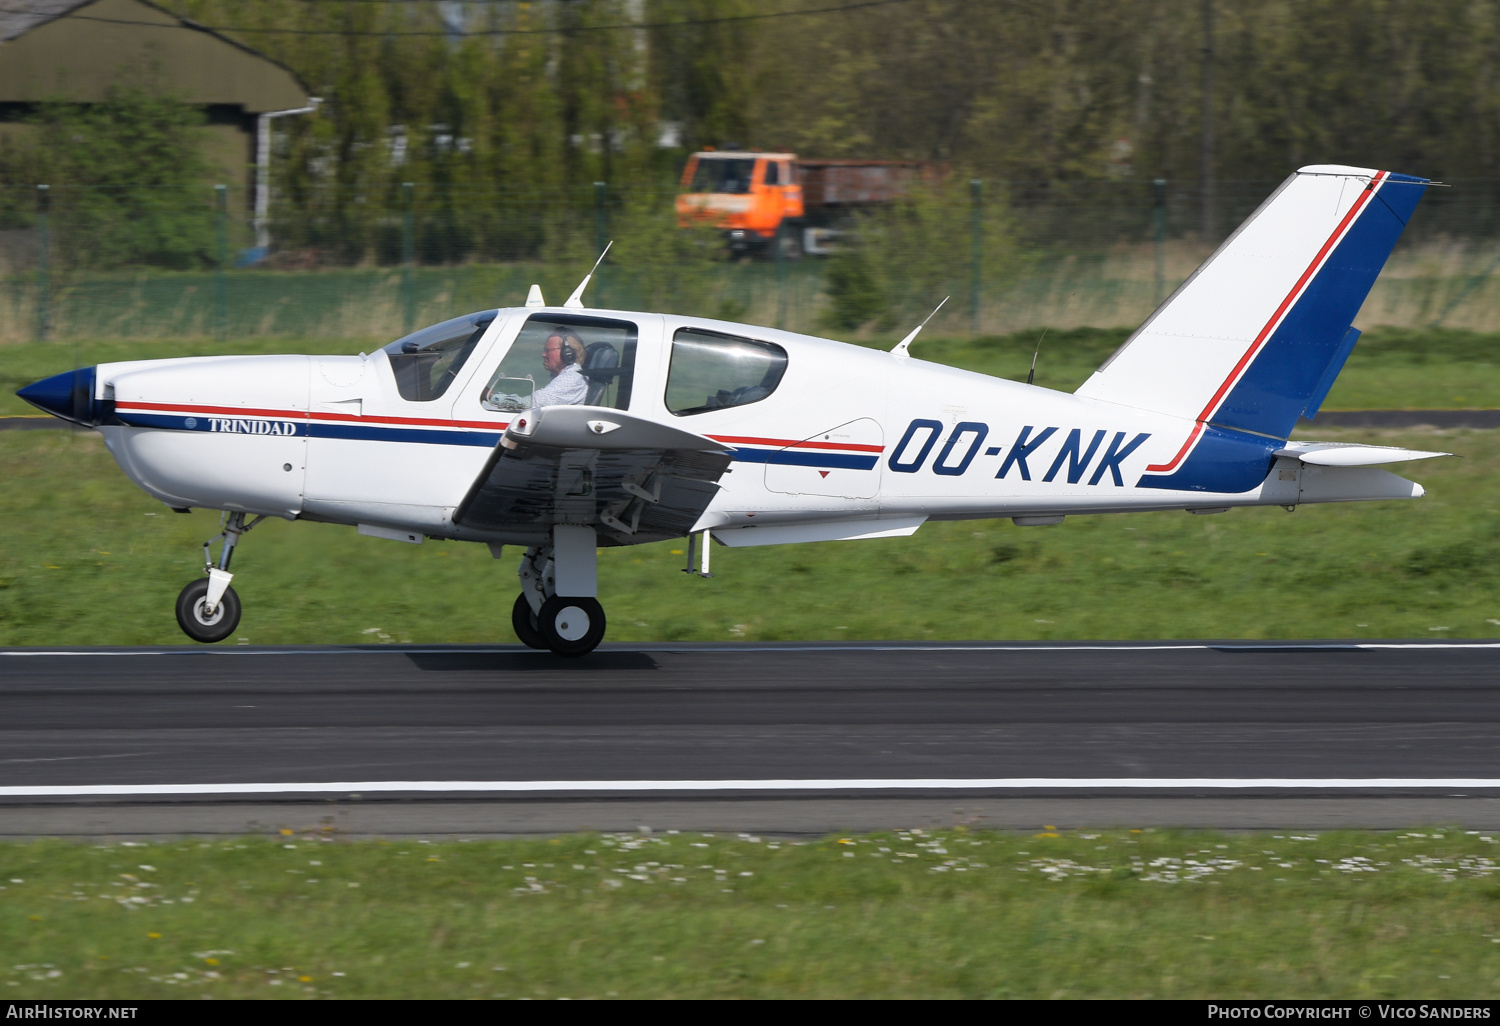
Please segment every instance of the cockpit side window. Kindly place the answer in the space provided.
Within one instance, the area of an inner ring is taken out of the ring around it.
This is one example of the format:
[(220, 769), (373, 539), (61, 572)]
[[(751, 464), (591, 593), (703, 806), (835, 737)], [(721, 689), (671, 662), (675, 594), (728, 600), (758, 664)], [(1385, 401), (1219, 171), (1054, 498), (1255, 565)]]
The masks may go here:
[(586, 405), (628, 410), (632, 391), (638, 329), (634, 322), (601, 318), (549, 314), (529, 318), (479, 398), (483, 409), (504, 412), (551, 405)]
[(688, 416), (758, 402), (768, 397), (778, 386), (787, 366), (787, 352), (779, 345), (695, 328), (683, 328), (674, 334), (665, 398), (668, 410), (677, 416)]
[(417, 331), (385, 346), (401, 397), (409, 401), (430, 401), (441, 397), (448, 389), (497, 314), (497, 309), (460, 316)]

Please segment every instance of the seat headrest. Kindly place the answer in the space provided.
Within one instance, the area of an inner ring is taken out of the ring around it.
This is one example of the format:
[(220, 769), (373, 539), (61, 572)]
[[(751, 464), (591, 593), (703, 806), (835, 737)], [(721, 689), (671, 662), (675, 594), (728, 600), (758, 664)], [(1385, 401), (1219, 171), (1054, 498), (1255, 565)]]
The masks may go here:
[(595, 380), (609, 380), (620, 373), (620, 354), (611, 344), (603, 342), (597, 342), (586, 346), (584, 361), (581, 369), (585, 376)]

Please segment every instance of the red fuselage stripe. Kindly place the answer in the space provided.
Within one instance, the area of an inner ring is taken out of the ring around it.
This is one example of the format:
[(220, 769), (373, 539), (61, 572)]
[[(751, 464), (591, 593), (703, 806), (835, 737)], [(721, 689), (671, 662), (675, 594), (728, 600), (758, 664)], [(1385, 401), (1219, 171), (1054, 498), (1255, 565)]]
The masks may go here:
[(1371, 187), (1362, 191), (1354, 204), (1320, 249), (1311, 262), (1221, 385), (1197, 417), (1195, 427), (1182, 447), (1168, 464), (1147, 466), (1147, 472), (1163, 472), (1173, 470), (1185, 456), (1201, 433), (1207, 421), (1264, 343), (1323, 262), (1330, 251), (1365, 205), (1387, 173), (1379, 170), (1371, 181)]
[(774, 446), (784, 448), (800, 448), (858, 452), (882, 453), (885, 447), (879, 445), (822, 442), (810, 440), (791, 440), (745, 436), (707, 436), (714, 440), (728, 444)]

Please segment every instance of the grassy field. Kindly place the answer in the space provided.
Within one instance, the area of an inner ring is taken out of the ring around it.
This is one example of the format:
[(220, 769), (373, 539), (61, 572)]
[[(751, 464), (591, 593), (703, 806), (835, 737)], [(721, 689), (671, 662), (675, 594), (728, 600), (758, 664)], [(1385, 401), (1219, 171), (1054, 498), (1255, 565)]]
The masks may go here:
[[(1405, 467), (1430, 493), (1420, 501), (1237, 510), (1210, 518), (1168, 513), (1073, 518), (1053, 528), (1017, 528), (1008, 521), (927, 524), (912, 538), (714, 551), (714, 580), (685, 576), (680, 542), (603, 551), (599, 591), (610, 617), (608, 640), (1220, 638), (1500, 637), (1500, 507), (1494, 483), (1500, 468), (1500, 432), (1320, 431), (1318, 435), (1457, 452), (1461, 457)], [(186, 643), (171, 613), (178, 589), (202, 573), (201, 543), (218, 529), (214, 513), (172, 514), (128, 483), (94, 434), (50, 431), (0, 434), (0, 645)], [(251, 535), (236, 555), (236, 586), (245, 604), (240, 643), (509, 642), (517, 550), (496, 562), (481, 545), (431, 542), (417, 547), (357, 536), (352, 528), (272, 520)]]
[(1500, 856), (1493, 837), (1457, 831), (1233, 835), (1122, 830), (1001, 835), (958, 828), (804, 841), (701, 835), (575, 835), (533, 842), (348, 842), (310, 837), (94, 846), (48, 841), (0, 846), (0, 936), (6, 937), (0, 992), (10, 998), (313, 997), (1196, 997), (1493, 998), (1500, 994)]
[[(1324, 405), (1328, 409), (1500, 408), (1500, 334), (1440, 329), (1412, 330), (1387, 328), (1370, 330), (1362, 338)], [(206, 339), (128, 341), (98, 340), (0, 344), (0, 416), (37, 413), (12, 393), (32, 381), (78, 367), (122, 360), (227, 354), (322, 353), (347, 354), (372, 350), (390, 340), (385, 338), (258, 337), (216, 342)], [(1125, 329), (1084, 328), (1042, 333), (1040, 329), (1016, 334), (972, 339), (945, 339), (923, 336), (913, 345), (914, 356), (1023, 381), (1040, 337), (1042, 341), (1035, 382), (1046, 387), (1068, 391), (1076, 389), (1129, 334)], [(884, 349), (895, 343), (894, 338), (878, 343)]]
[[(680, 542), (606, 551), (601, 560), (601, 592), (610, 615), (609, 640), (1297, 637), (1484, 637), (1500, 635), (1500, 601), (1495, 594), (1500, 538), (1494, 477), (1500, 466), (1500, 437), (1488, 432), (1340, 432), (1318, 427), (1315, 437), (1443, 449), (1465, 458), (1410, 465), (1404, 471), (1430, 488), (1421, 502), (1235, 511), (1218, 518), (1171, 514), (1075, 518), (1051, 530), (1015, 529), (1008, 521), (926, 525), (913, 539), (716, 551), (714, 581), (684, 577)], [(181, 643), (171, 611), (177, 590), (201, 571), (201, 542), (218, 531), (214, 514), (172, 515), (127, 483), (94, 435), (60, 432), (0, 433), (0, 626), (0, 645)], [(416, 548), (359, 537), (348, 528), (274, 521), (257, 530), (238, 555), (236, 586), (247, 606), (239, 637), (243, 643), (509, 642), (508, 611), (514, 590), (513, 560), (496, 563), (480, 546), (432, 543)], [(1500, 407), (1500, 337), (1457, 331), (1407, 333), (1390, 330), (1367, 334), (1329, 399), (1328, 408)], [(106, 342), (3, 345), (0, 413), (29, 409), (9, 393), (28, 381), (77, 365), (171, 354), (358, 350), (357, 342), (261, 339), (222, 346), (211, 342)], [(1083, 329), (1048, 334), (1038, 366), (1038, 383), (1071, 390), (1121, 342), (1124, 332)], [(1036, 338), (1014, 336), (966, 342), (918, 341), (917, 352), (1003, 376), (1024, 378)]]

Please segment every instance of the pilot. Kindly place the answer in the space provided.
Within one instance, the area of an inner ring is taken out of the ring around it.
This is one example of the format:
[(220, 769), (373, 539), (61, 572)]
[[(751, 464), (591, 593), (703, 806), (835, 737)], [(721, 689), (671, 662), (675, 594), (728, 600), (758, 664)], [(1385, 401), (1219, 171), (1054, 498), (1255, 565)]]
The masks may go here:
[(582, 404), (587, 397), (588, 383), (581, 371), (585, 348), (579, 336), (570, 329), (560, 329), (547, 337), (543, 350), (543, 363), (552, 379), (548, 384), (534, 393), (532, 399), (533, 407)]

